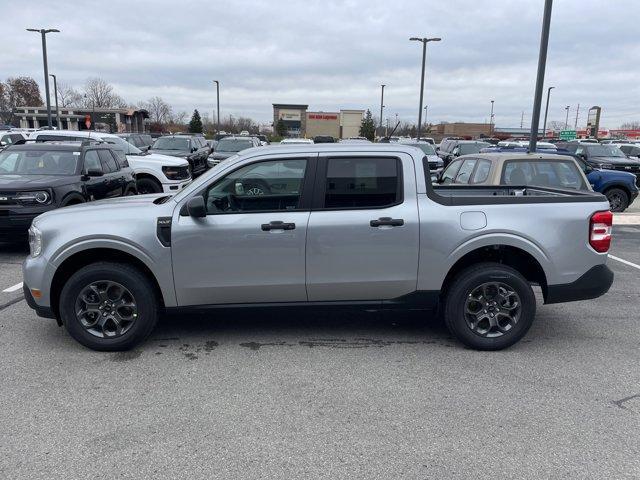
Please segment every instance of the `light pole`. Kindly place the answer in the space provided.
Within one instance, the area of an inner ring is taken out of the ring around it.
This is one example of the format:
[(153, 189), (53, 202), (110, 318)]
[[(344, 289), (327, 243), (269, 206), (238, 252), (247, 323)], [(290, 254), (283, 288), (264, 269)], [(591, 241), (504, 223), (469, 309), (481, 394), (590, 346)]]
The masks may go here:
[(546, 137), (546, 127), (547, 119), (549, 104), (550, 94), (551, 90), (555, 88), (556, 87), (552, 86), (548, 88), (546, 104), (544, 119), (543, 126), (543, 141)]
[(48, 74), (53, 78), (54, 82), (54, 94), (55, 98), (56, 118), (56, 125), (57, 129), (60, 129), (60, 114), (58, 106), (57, 82), (56, 75), (54, 74)]
[(219, 133), (220, 125), (220, 118), (219, 99), (219, 82), (218, 80), (214, 80), (212, 81), (216, 84), (217, 96), (217, 120), (216, 133)]
[(421, 84), (420, 89), (419, 115), (418, 119), (417, 134), (417, 139), (420, 139), (422, 116), (422, 110), (424, 86), (425, 71), (426, 55), (426, 49), (427, 43), (434, 41), (441, 41), (441, 38), (433, 37), (435, 38), (424, 38), (412, 37), (408, 40), (413, 41), (417, 41), (421, 42), (423, 47), (422, 64)]
[(565, 107), (566, 113), (565, 130), (569, 129), (568, 128), (568, 119), (570, 106), (567, 106)]
[(49, 88), (48, 77), (49, 76), (48, 71), (47, 57), (46, 42), (46, 33), (56, 33), (61, 31), (57, 29), (38, 29), (28, 28), (27, 31), (41, 33), (43, 56), (44, 72), (47, 114), (48, 127), (51, 128), (52, 119), (51, 114), (51, 108)]
[(384, 107), (384, 92), (385, 84), (382, 84), (381, 87), (381, 93), (380, 112), (380, 130), (382, 134), (383, 111)]
[(398, 122), (398, 113), (395, 113), (395, 123), (397, 126)]
[(531, 124), (530, 140), (529, 145), (529, 152), (536, 152), (539, 121), (543, 91), (549, 35), (552, 6), (553, 0), (545, 0), (539, 54), (537, 75)]
[(490, 120), (490, 125), (489, 134), (490, 136), (493, 135), (493, 130), (494, 110), (494, 100), (490, 100), (491, 105)]

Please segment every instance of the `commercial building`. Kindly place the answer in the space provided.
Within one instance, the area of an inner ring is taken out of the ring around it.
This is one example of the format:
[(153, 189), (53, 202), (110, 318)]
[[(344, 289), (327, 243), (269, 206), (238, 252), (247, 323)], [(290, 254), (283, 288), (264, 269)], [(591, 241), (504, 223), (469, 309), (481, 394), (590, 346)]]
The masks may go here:
[(306, 113), (309, 105), (291, 104), (273, 104), (273, 119), (274, 130), (280, 119), (285, 124), (286, 130), (286, 136), (291, 137), (297, 137), (304, 136), (306, 129)]
[(318, 135), (330, 135), (335, 138), (346, 138), (358, 136), (365, 110), (341, 110), (337, 112), (308, 112), (308, 105), (294, 104), (273, 104), (273, 121), (274, 129), (279, 121), (283, 122), (286, 128), (286, 137), (297, 137), (312, 138)]
[(452, 123), (443, 123), (429, 126), (428, 134), (438, 141), (440, 139), (444, 137), (457, 137), (455, 136), (474, 138), (482, 136), (491, 136), (493, 131), (491, 124), (485, 123), (475, 123), (456, 122)]
[[(73, 108), (59, 108), (60, 124), (59, 129), (72, 130), (82, 130), (93, 129), (118, 133), (141, 133), (148, 132), (149, 114), (147, 110), (141, 109), (113, 109), (99, 108), (93, 109), (71, 107)], [(39, 128), (47, 126), (47, 107), (16, 107), (13, 112), (13, 124), (22, 128)], [(56, 126), (57, 117), (55, 108), (52, 108), (52, 125)]]
[(329, 136), (336, 138), (340, 138), (340, 112), (307, 112), (306, 127), (306, 138), (312, 138), (320, 135)]

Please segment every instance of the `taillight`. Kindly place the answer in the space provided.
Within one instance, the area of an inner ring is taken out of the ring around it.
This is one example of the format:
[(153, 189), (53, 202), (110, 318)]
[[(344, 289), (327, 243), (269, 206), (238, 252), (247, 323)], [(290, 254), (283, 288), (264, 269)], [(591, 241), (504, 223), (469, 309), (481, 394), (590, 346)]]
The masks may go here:
[(594, 250), (601, 253), (607, 252), (610, 248), (613, 216), (612, 212), (608, 211), (601, 211), (593, 214), (590, 220), (590, 230), (589, 243)]

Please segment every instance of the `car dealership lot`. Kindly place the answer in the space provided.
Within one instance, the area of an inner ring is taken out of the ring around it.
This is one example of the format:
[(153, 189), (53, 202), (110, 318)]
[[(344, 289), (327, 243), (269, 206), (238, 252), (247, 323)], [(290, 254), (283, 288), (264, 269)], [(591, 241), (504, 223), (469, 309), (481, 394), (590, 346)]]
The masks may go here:
[[(21, 290), (0, 293), (0, 477), (5, 478), (113, 478), (179, 478), (637, 478), (640, 467), (640, 324), (640, 269), (614, 260), (608, 261), (617, 276), (609, 293), (596, 300), (538, 307), (537, 321), (522, 342), (502, 352), (481, 352), (463, 349), (438, 322), (412, 314), (389, 315), (372, 312), (255, 311), (217, 312), (208, 317), (164, 318), (149, 341), (133, 352), (95, 353), (80, 346), (52, 321), (36, 317), (21, 299)], [(640, 265), (640, 225), (616, 225), (611, 255)], [(0, 291), (21, 282), (20, 264), (27, 249), (2, 245), (0, 257)]]

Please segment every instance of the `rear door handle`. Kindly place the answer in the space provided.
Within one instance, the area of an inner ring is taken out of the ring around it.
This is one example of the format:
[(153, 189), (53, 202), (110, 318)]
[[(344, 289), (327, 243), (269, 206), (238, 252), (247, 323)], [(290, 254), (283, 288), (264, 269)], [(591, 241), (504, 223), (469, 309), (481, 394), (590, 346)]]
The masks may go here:
[(404, 219), (394, 219), (390, 217), (382, 217), (378, 219), (370, 221), (370, 227), (391, 226), (404, 226)]
[(291, 230), (295, 229), (295, 223), (287, 223), (280, 221), (273, 221), (269, 223), (260, 225), (263, 231), (278, 230)]

